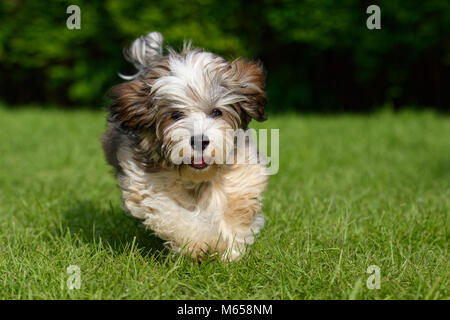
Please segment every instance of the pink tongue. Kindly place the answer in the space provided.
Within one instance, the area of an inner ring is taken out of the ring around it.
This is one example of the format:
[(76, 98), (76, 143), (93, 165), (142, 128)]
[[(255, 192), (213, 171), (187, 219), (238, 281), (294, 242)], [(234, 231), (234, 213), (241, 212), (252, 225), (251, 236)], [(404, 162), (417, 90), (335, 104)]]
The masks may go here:
[(194, 163), (194, 160), (193, 163), (191, 165), (196, 168), (202, 168), (206, 166), (207, 165), (203, 158), (202, 157), (202, 162), (200, 163)]

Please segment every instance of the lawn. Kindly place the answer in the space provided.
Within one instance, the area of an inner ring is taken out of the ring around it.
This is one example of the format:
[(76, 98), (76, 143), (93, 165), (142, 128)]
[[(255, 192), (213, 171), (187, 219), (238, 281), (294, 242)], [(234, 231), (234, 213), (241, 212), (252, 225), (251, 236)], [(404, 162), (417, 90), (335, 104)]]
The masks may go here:
[[(189, 258), (171, 256), (160, 241), (122, 211), (119, 190), (100, 149), (99, 138), (105, 126), (105, 113), (100, 111), (74, 111), (27, 109), (12, 110), (0, 107), (0, 299), (341, 299), (450, 299), (449, 238), (450, 186), (450, 117), (432, 112), (406, 111), (399, 113), (384, 111), (370, 115), (319, 116), (315, 115), (273, 115), (267, 122), (254, 124), (256, 128), (280, 128), (280, 171), (271, 177), (263, 206), (266, 225), (247, 256), (241, 262), (228, 264), (218, 261), (192, 262)], [(381, 289), (370, 290), (366, 285), (369, 265), (379, 265)], [(81, 273), (81, 288), (69, 290), (67, 267), (77, 265)]]

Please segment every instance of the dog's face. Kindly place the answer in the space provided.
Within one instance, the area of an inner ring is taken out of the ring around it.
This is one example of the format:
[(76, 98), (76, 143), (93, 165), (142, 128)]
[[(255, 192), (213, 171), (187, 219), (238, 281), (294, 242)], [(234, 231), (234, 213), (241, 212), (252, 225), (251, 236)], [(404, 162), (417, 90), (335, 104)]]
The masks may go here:
[[(238, 129), (247, 129), (248, 124), (252, 118), (261, 121), (265, 120), (264, 108), (266, 103), (266, 96), (264, 90), (264, 74), (262, 66), (258, 63), (239, 59), (229, 62), (214, 54), (190, 48), (188, 46), (179, 54), (170, 49), (168, 55), (154, 54), (149, 57), (128, 57), (131, 61), (145, 64), (136, 78), (112, 89), (111, 95), (115, 101), (112, 110), (113, 119), (119, 122), (121, 126), (138, 133), (141, 138), (140, 145), (146, 157), (159, 167), (176, 169), (184, 179), (196, 182), (206, 181), (211, 179), (233, 149), (234, 145), (234, 132)], [(134, 43), (127, 55), (133, 54), (134, 46), (139, 45), (138, 51), (150, 43), (150, 47), (154, 43), (143, 38), (144, 43)]]

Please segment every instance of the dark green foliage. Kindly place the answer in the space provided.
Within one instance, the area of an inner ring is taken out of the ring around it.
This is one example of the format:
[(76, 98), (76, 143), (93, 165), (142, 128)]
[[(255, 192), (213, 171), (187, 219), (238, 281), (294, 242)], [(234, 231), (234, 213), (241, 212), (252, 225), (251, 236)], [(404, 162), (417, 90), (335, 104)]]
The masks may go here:
[[(336, 111), (343, 109), (364, 110), (383, 103), (433, 105), (443, 107), (450, 106), (450, 93), (445, 84), (450, 83), (450, 2), (446, 0), (411, 1), (303, 0), (228, 1), (190, 0), (140, 1), (136, 0), (76, 1), (36, 1), (4, 0), (0, 4), (0, 98), (10, 103), (39, 102), (67, 105), (100, 105), (107, 89), (120, 81), (116, 72), (133, 73), (133, 68), (123, 60), (121, 49), (142, 33), (155, 30), (162, 32), (168, 45), (180, 47), (184, 39), (193, 39), (194, 45), (219, 53), (230, 59), (241, 55), (262, 60), (268, 70), (269, 109), (280, 110), (287, 108)], [(381, 7), (381, 30), (367, 30), (366, 25), (366, 7), (374, 3)], [(66, 25), (66, 7), (76, 3), (81, 9), (81, 30), (67, 30)]]

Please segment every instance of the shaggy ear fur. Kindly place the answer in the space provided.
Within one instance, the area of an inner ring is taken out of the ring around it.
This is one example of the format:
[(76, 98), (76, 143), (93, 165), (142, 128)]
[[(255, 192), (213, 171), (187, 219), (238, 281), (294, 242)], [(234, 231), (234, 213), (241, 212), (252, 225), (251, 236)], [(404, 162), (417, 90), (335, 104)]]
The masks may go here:
[(264, 110), (267, 103), (267, 97), (264, 91), (265, 81), (265, 72), (261, 63), (252, 61), (248, 61), (241, 58), (234, 60), (231, 64), (231, 72), (233, 81), (238, 86), (233, 90), (238, 93), (245, 96), (248, 100), (241, 103), (242, 109), (251, 117), (260, 122), (266, 120), (267, 116)]
[(152, 106), (150, 94), (150, 87), (140, 80), (133, 80), (133, 81), (122, 83), (112, 88), (107, 95), (115, 101), (111, 107), (111, 116), (113, 121), (118, 121), (122, 127), (137, 130), (147, 129), (151, 127), (155, 120), (155, 110)]

